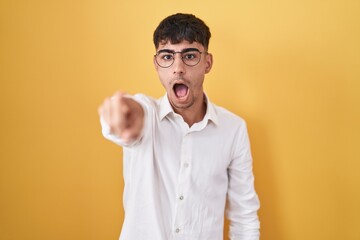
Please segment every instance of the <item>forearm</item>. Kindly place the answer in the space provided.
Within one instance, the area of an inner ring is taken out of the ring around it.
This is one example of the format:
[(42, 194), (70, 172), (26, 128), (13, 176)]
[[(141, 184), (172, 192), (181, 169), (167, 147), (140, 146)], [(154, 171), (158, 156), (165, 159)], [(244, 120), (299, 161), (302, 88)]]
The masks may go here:
[(229, 235), (229, 239), (232, 240), (259, 240), (260, 236), (260, 224), (256, 213), (254, 214), (250, 214), (250, 216), (244, 217), (244, 216), (238, 221), (235, 220), (237, 219), (230, 220)]
[(260, 224), (257, 212), (260, 207), (260, 203), (254, 185), (254, 180), (251, 151), (250, 148), (250, 144), (245, 126), (238, 134), (239, 138), (237, 139), (236, 146), (241, 146), (235, 149), (239, 150), (235, 155), (228, 169), (229, 182), (228, 189), (228, 202), (226, 212), (227, 216), (230, 221), (229, 235), (231, 240), (258, 240), (260, 235)]
[(233, 192), (230, 197), (232, 200), (229, 201), (228, 207), (226, 213), (228, 218), (230, 222), (229, 231), (229, 236), (231, 240), (258, 240), (260, 235), (260, 224), (257, 212), (260, 206), (260, 204), (255, 190), (250, 190), (246, 193), (243, 193), (241, 197), (240, 194)]

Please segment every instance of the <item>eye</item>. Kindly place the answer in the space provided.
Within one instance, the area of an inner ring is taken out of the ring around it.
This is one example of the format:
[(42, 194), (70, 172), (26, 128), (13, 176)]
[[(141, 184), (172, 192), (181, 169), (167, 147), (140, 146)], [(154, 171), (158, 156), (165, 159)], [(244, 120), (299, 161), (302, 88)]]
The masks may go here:
[(168, 53), (162, 53), (164, 54), (160, 54), (159, 56), (161, 60), (168, 61), (173, 59), (173, 55)]
[(187, 60), (192, 60), (197, 58), (197, 54), (195, 53), (184, 53), (183, 58)]

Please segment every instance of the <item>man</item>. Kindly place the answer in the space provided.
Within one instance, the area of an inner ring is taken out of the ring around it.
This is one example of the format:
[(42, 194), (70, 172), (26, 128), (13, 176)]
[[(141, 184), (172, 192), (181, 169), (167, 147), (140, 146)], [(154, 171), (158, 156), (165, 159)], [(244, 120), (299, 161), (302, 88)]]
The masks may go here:
[(156, 100), (144, 95), (129, 96), (119, 92), (107, 99), (99, 109), (104, 137), (122, 146), (124, 151), (123, 167), (125, 184), (124, 191), (124, 203), (125, 215), (120, 240), (223, 240), (224, 211), (230, 222), (230, 240), (259, 240), (259, 222), (257, 214), (259, 203), (253, 184), (252, 159), (245, 121), (224, 109), (213, 104), (204, 93), (203, 84), (205, 76), (212, 69), (213, 57), (208, 51), (210, 31), (203, 21), (190, 14), (175, 14), (164, 19), (155, 30), (153, 38), (156, 50), (153, 63), (167, 94)]

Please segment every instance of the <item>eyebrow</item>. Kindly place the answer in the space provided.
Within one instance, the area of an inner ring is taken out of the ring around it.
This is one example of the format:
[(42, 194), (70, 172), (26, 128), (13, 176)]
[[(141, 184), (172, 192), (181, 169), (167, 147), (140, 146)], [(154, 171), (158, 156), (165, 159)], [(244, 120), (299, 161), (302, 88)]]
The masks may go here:
[(157, 54), (164, 53), (164, 52), (167, 53), (173, 53), (171, 54), (178, 53), (183, 53), (190, 52), (194, 51), (201, 52), (199, 49), (195, 48), (186, 48), (184, 49), (179, 52), (173, 51), (175, 50), (166, 49), (162, 49), (157, 52)]

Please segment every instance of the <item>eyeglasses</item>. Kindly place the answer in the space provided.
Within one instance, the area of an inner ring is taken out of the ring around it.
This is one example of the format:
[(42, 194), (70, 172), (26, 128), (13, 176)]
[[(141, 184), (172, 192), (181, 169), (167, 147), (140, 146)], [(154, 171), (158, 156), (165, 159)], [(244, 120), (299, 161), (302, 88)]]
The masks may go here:
[(172, 50), (167, 49), (163, 49), (159, 51), (154, 55), (156, 62), (159, 66), (163, 68), (167, 68), (171, 66), (174, 63), (175, 59), (175, 54), (178, 53), (182, 56), (181, 57), (182, 61), (188, 66), (194, 66), (198, 64), (200, 62), (202, 53), (208, 53), (206, 52), (201, 52), (199, 49), (195, 48), (188, 48), (178, 52), (176, 52)]

